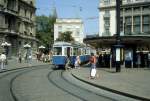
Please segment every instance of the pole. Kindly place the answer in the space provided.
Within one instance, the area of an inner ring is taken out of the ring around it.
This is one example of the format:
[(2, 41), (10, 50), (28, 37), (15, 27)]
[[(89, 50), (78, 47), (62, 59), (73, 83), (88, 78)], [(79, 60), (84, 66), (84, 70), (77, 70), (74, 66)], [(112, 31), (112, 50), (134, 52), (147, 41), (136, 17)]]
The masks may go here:
[[(116, 23), (117, 27), (116, 36), (116, 42), (117, 46), (121, 45), (120, 44), (120, 2), (121, 4), (120, 0), (116, 0)], [(120, 62), (122, 61), (116, 61), (116, 72), (120, 72), (121, 71)], [(119, 55), (120, 57), (120, 52)], [(116, 48), (117, 50), (117, 47)], [(119, 48), (120, 47), (118, 47), (118, 48)]]

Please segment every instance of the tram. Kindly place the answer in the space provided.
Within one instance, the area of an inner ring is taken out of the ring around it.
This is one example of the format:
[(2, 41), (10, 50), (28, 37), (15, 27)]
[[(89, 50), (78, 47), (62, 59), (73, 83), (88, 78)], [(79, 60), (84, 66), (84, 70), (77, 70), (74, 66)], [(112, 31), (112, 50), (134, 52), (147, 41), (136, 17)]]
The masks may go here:
[(76, 56), (79, 56), (81, 61), (81, 64), (86, 62), (89, 61), (91, 50), (91, 48), (83, 44), (77, 43), (60, 42), (59, 42), (55, 42), (53, 45), (53, 54), (52, 61), (55, 66), (60, 67), (60, 66), (64, 67), (66, 63), (67, 57), (68, 55), (70, 58), (71, 64), (73, 67), (76, 59)]

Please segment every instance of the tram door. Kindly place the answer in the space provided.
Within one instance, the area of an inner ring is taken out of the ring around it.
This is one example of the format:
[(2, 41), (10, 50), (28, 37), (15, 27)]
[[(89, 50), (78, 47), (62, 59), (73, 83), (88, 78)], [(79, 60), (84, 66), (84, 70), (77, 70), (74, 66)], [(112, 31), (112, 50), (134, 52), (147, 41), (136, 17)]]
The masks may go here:
[(72, 55), (71, 52), (71, 47), (66, 47), (65, 50), (65, 52), (64, 52), (66, 56), (71, 56)]

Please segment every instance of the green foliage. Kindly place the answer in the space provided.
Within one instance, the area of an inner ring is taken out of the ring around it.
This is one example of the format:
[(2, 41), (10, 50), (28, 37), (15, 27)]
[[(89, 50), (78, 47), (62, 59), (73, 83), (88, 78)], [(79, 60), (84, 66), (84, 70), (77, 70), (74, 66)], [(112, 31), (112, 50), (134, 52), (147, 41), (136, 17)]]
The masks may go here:
[(37, 24), (36, 31), (37, 32), (36, 37), (41, 43), (40, 44), (44, 45), (47, 49), (51, 48), (49, 47), (52, 46), (54, 38), (54, 29), (53, 31), (54, 27), (54, 24), (56, 20), (56, 17), (51, 16), (49, 17), (43, 15), (41, 16), (37, 16), (36, 19)]
[(74, 41), (74, 38), (72, 36), (72, 32), (71, 31), (67, 31), (65, 32), (60, 34), (59, 38), (56, 39), (56, 41), (61, 41), (70, 42)]

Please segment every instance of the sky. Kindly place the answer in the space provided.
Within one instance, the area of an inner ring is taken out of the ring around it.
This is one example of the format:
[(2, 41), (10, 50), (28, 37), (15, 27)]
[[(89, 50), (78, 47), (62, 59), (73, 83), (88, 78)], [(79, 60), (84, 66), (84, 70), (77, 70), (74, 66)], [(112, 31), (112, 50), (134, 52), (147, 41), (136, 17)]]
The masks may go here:
[(82, 18), (82, 19), (84, 22), (84, 30), (86, 35), (88, 35), (97, 34), (99, 30), (98, 23), (99, 22), (98, 18), (99, 12), (98, 8), (99, 2), (101, 0), (36, 0), (36, 9), (37, 7), (36, 15), (44, 15), (49, 16), (51, 14), (52, 10), (52, 9), (55, 5), (57, 13), (59, 19), (60, 18), (78, 18), (76, 17)]

